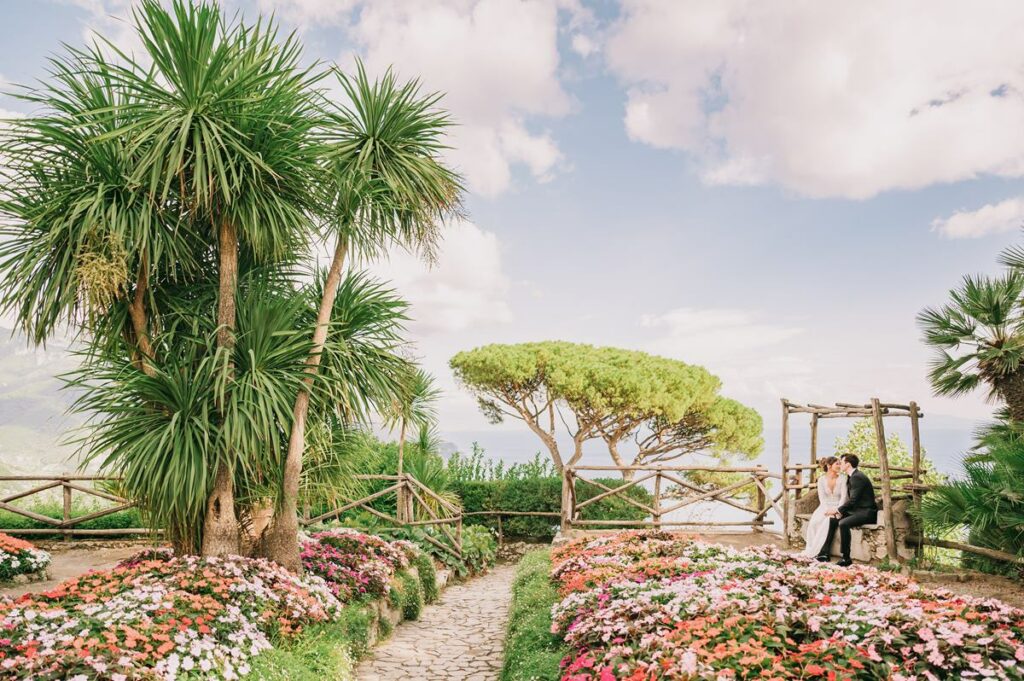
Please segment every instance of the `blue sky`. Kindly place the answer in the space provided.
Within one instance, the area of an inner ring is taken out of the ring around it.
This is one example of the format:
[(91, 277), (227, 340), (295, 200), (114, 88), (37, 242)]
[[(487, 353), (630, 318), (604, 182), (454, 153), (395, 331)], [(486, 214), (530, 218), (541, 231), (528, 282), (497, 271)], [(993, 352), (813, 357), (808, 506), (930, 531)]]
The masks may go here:
[[(617, 2), (478, 0), (413, 1), (293, 0), (278, 2), (225, 2), (227, 9), (275, 11), (285, 27), (301, 31), (309, 56), (348, 65), (358, 53), (376, 72), (393, 63), (401, 74), (448, 93), (445, 102), (459, 122), (450, 156), (469, 182), (468, 221), (452, 227), (438, 266), (430, 271), (403, 253), (375, 266), (412, 300), (417, 353), (446, 390), (441, 421), (444, 435), (464, 447), (474, 438), (507, 457), (537, 450), (533, 438), (515, 425), (489, 427), (445, 367), (453, 352), (482, 344), (556, 338), (642, 349), (701, 364), (722, 377), (726, 393), (761, 410), (769, 430), (778, 427), (778, 397), (799, 401), (918, 400), (929, 415), (936, 450), (959, 447), (971, 425), (991, 412), (980, 396), (952, 400), (932, 398), (925, 376), (929, 354), (920, 341), (914, 317), (924, 305), (939, 304), (965, 272), (995, 272), (999, 250), (1019, 240), (1024, 213), (1024, 54), (1019, 49), (1024, 13), (1017, 3), (869, 3)], [(131, 50), (127, 0), (5, 0), (0, 35), (0, 80), (8, 86), (44, 76), (45, 58), (64, 42), (79, 45), (95, 30)], [(0, 97), (0, 109), (23, 114), (21, 103)]]

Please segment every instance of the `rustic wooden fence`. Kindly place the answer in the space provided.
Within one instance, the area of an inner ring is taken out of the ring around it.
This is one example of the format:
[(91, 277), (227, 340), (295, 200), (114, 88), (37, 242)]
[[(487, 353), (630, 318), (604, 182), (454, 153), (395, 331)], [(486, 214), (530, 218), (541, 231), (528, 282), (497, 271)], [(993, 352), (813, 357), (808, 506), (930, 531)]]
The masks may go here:
[[(0, 509), (48, 526), (44, 528), (0, 528), (4, 532), (29, 535), (60, 535), (66, 538), (78, 536), (104, 536), (142, 534), (150, 534), (151, 530), (144, 528), (125, 528), (93, 529), (77, 527), (84, 523), (134, 507), (135, 503), (118, 495), (96, 488), (97, 483), (116, 482), (117, 478), (93, 475), (63, 475), (59, 476), (0, 476), (0, 484), (5, 486), (9, 483), (38, 483), (28, 489), (9, 494), (0, 499)], [(53, 518), (15, 505), (11, 502), (35, 497), (43, 498), (59, 487), (61, 491), (62, 507), (62, 518)], [(73, 495), (77, 493), (111, 502), (112, 506), (76, 517), (72, 517)]]
[[(463, 514), (462, 509), (439, 496), (410, 474), (395, 475), (355, 475), (355, 480), (373, 483), (385, 482), (390, 484), (384, 488), (351, 501), (344, 501), (334, 508), (314, 516), (301, 518), (301, 525), (307, 526), (338, 518), (346, 512), (359, 509), (397, 527), (435, 527), (439, 534), (439, 539), (424, 533), (423, 538), (437, 548), (457, 557), (462, 558), (462, 540)], [(394, 496), (395, 515), (377, 509), (373, 503), (386, 501)], [(438, 510), (428, 503), (426, 499), (431, 499)]]
[[(661, 465), (637, 466), (591, 466), (575, 465), (564, 468), (561, 508), (561, 526), (563, 531), (588, 527), (749, 527), (757, 532), (774, 523), (765, 517), (772, 509), (783, 515), (778, 503), (784, 492), (773, 494), (768, 480), (782, 478), (761, 466), (745, 467), (673, 466)], [(674, 512), (699, 503), (715, 503), (750, 513), (753, 517), (744, 521), (678, 520), (665, 517)], [(589, 506), (609, 497), (617, 497), (623, 502), (645, 511), (650, 517), (645, 520), (619, 519), (585, 519), (582, 512)], [(739, 479), (718, 487), (708, 488), (685, 478), (688, 472), (706, 472), (738, 475)], [(613, 471), (632, 478), (613, 486), (592, 476)], [(651, 494), (649, 503), (630, 497), (626, 491), (641, 485), (648, 486)], [(584, 500), (578, 499), (579, 485), (590, 485), (602, 491)]]

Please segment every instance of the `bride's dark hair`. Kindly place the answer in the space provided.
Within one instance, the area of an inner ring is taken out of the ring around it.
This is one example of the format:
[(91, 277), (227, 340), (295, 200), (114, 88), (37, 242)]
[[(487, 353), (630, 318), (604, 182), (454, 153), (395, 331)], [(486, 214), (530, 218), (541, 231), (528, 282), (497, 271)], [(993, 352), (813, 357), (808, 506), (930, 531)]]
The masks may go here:
[(836, 462), (838, 461), (838, 458), (833, 456), (828, 456), (817, 460), (823, 472), (827, 472), (830, 467)]

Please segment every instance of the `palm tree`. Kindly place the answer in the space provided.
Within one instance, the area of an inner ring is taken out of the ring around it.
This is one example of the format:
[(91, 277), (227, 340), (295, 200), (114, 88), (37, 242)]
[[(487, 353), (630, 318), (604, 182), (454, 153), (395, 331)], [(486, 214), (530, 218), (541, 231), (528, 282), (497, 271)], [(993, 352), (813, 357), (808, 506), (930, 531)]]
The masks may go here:
[(1018, 422), (998, 422), (983, 431), (973, 454), (963, 460), (964, 476), (937, 486), (924, 497), (921, 510), (923, 520), (931, 532), (940, 536), (948, 532), (956, 532), (967, 526), (970, 531), (970, 543), (1024, 556), (1024, 448), (1024, 435)]
[[(310, 213), (317, 208), (316, 181), (324, 146), (314, 132), (322, 121), (315, 83), (323, 74), (300, 67), (300, 48), (292, 36), (280, 41), (273, 24), (260, 22), (252, 26), (224, 21), (216, 4), (175, 0), (167, 10), (156, 0), (144, 0), (134, 12), (134, 22), (151, 68), (143, 68), (128, 55), (118, 52), (116, 60), (106, 60), (100, 50), (75, 51), (55, 61), (55, 79), (25, 97), (45, 105), (44, 114), (17, 124), (4, 144), (3, 155), (16, 159), (3, 210), (13, 221), (16, 238), (3, 247), (4, 301), (38, 343), (62, 321), (80, 323), (89, 315), (101, 318), (88, 329), (109, 352), (126, 333), (132, 337), (138, 369), (155, 379), (154, 283), (187, 280), (193, 268), (217, 271), (216, 351), (224, 371), (215, 413), (224, 432), (236, 434), (230, 409), (240, 255), (255, 263), (278, 263), (306, 244), (314, 229)], [(206, 510), (202, 536), (204, 554), (238, 553), (239, 545), (232, 477), (237, 460), (231, 436), (211, 441), (205, 453), (209, 469)], [(112, 304), (128, 314), (123, 330)]]
[[(450, 123), (448, 117), (435, 109), (439, 95), (422, 96), (415, 80), (400, 86), (390, 70), (379, 80), (371, 82), (361, 62), (353, 79), (338, 72), (338, 79), (348, 103), (329, 106), (323, 140), (328, 147), (325, 169), (333, 180), (325, 200), (331, 214), (335, 240), (334, 254), (326, 278), (313, 337), (313, 347), (307, 362), (309, 376), (306, 384), (311, 386), (321, 361), (322, 345), (332, 322), (331, 314), (343, 267), (351, 249), (367, 258), (376, 255), (384, 245), (395, 244), (420, 251), (430, 258), (439, 239), (441, 221), (458, 210), (461, 185), (459, 177), (439, 161), (442, 137)], [(279, 506), (265, 540), (266, 556), (293, 570), (300, 569), (297, 512), (309, 401), (309, 390), (301, 390), (296, 398)]]
[[(385, 413), (385, 422), (392, 430), (396, 425), (399, 429), (397, 475), (401, 477), (404, 473), (404, 452), (408, 430), (412, 426), (419, 434), (419, 443), (426, 446), (431, 446), (431, 428), (436, 421), (436, 403), (440, 396), (440, 391), (435, 387), (433, 376), (421, 369), (415, 368), (409, 373), (403, 390), (393, 401)], [(410, 503), (399, 494), (398, 519), (410, 517), (409, 510), (402, 502)], [(423, 449), (422, 453), (426, 453), (428, 449)]]
[(988, 386), (990, 397), (1003, 400), (1013, 421), (1024, 421), (1024, 309), (1021, 298), (1024, 293), (1024, 272), (1012, 270), (1000, 277), (966, 276), (960, 287), (950, 292), (951, 303), (938, 308), (926, 308), (918, 317), (926, 343), (938, 350), (929, 377), (935, 392), (942, 395), (960, 395), (971, 391), (983, 384)]

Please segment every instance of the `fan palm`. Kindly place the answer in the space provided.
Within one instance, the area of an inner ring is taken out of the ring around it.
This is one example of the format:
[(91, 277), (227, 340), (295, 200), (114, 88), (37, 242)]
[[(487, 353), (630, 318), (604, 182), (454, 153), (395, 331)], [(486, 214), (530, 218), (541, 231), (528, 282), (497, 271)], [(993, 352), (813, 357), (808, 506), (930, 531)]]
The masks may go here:
[[(309, 381), (317, 373), (321, 359), (321, 350), (331, 322), (331, 314), (345, 262), (351, 249), (366, 257), (376, 255), (383, 246), (398, 245), (431, 255), (439, 238), (440, 222), (457, 210), (461, 188), (459, 177), (439, 161), (443, 135), (450, 124), (448, 117), (436, 109), (439, 95), (421, 95), (417, 81), (400, 84), (390, 70), (378, 81), (371, 81), (359, 62), (354, 78), (336, 74), (348, 103), (328, 105), (322, 139), (327, 148), (324, 170), (333, 181), (323, 197), (336, 240), (333, 257), (327, 274), (313, 337), (313, 349), (308, 360)], [(308, 392), (300, 391), (294, 404), (291, 437), (285, 464), (281, 499), (265, 544), (268, 557), (293, 570), (300, 567), (297, 533), (297, 509), (309, 400)]]
[(1011, 271), (1000, 277), (965, 277), (960, 287), (950, 292), (950, 303), (939, 308), (926, 308), (918, 317), (926, 343), (938, 350), (929, 377), (935, 392), (944, 395), (960, 395), (971, 391), (983, 384), (988, 386), (990, 397), (1004, 400), (1011, 419), (1024, 422), (1024, 307), (1021, 299), (1024, 292), (1024, 273)]
[(1024, 435), (1016, 424), (998, 424), (982, 434), (977, 451), (964, 460), (964, 477), (935, 487), (922, 501), (922, 517), (929, 529), (939, 535), (966, 527), (970, 529), (971, 543), (1024, 556)]

